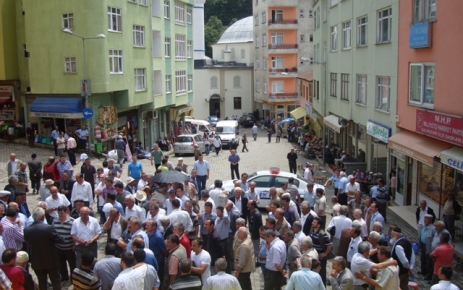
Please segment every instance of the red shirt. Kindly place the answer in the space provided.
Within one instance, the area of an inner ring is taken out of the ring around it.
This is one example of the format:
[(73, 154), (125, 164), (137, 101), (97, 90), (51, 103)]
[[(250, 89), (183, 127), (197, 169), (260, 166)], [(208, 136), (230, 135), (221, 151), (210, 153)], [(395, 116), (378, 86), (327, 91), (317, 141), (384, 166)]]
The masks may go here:
[(0, 269), (3, 270), (3, 271), (8, 278), (12, 284), (12, 289), (17, 290), (24, 290), (25, 277), (22, 269), (16, 266), (10, 265), (0, 265)]
[(452, 245), (448, 244), (443, 244), (439, 246), (431, 253), (435, 258), (434, 265), (434, 274), (438, 276), (438, 272), (439, 268), (443, 265), (446, 265), (451, 266), (453, 261), (454, 252), (454, 248)]
[(190, 242), (187, 236), (187, 235), (184, 234), (180, 240), (180, 244), (185, 248), (188, 259), (190, 259), (191, 251), (191, 247)]

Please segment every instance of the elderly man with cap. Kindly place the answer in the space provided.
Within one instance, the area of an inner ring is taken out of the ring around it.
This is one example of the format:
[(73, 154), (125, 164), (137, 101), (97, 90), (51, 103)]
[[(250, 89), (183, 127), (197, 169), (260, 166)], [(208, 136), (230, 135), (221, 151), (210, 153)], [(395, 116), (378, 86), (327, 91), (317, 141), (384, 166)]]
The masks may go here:
[(419, 232), (420, 253), (421, 265), (421, 271), (417, 273), (425, 276), (425, 279), (430, 280), (432, 279), (433, 265), (432, 258), (429, 256), (432, 251), (432, 243), (433, 237), (437, 234), (433, 223), (434, 216), (430, 214), (426, 214), (423, 220), (424, 222), (421, 228), (421, 232)]
[(392, 247), (391, 254), (393, 259), (397, 261), (399, 268), (400, 289), (407, 289), (409, 280), (409, 276), (412, 272), (415, 265), (415, 255), (413, 251), (411, 243), (404, 236), (400, 227), (394, 227), (391, 232), (390, 244)]
[(180, 170), (186, 174), (189, 174), (189, 171), (188, 166), (184, 161), (182, 157), (180, 157), (179, 159), (178, 157), (178, 161), (176, 167), (176, 168), (180, 168)]
[(54, 187), (54, 181), (51, 179), (46, 179), (44, 183), (40, 190), (39, 189), (39, 194), (41, 198), (42, 201), (45, 201), (50, 195), (51, 197), (50, 190), (50, 189), (53, 185)]
[(123, 139), (122, 136), (118, 136), (116, 141), (115, 142), (114, 146), (117, 151), (117, 153), (118, 163), (122, 166), (125, 162), (125, 152), (126, 144)]
[(125, 197), (126, 204), (125, 215), (126, 218), (133, 217), (131, 216), (137, 217), (144, 223), (146, 215), (144, 209), (140, 208), (139, 206), (135, 204), (135, 196), (131, 195), (129, 195)]
[(29, 289), (34, 289), (34, 281), (31, 274), (29, 273), (27, 269), (29, 260), (29, 256), (27, 252), (23, 251), (18, 251), (16, 254), (16, 266), (20, 268), (22, 270), (24, 277), (24, 289), (28, 290)]
[(50, 190), (51, 196), (48, 197), (45, 201), (47, 205), (46, 213), (47, 213), (55, 219), (58, 219), (58, 211), (57, 211), (60, 206), (63, 206), (67, 208), (66, 212), (69, 213), (69, 207), (70, 203), (69, 201), (64, 194), (59, 193), (57, 187), (53, 186), (52, 186)]
[(5, 212), (8, 207), (8, 201), (10, 197), (11, 193), (10, 191), (6, 190), (0, 190), (0, 203), (4, 206)]
[(3, 189), (10, 192), (10, 195), (8, 197), (7, 203), (15, 200), (16, 186), (17, 185), (19, 181), (17, 176), (16, 175), (12, 175), (8, 177), (8, 184)]

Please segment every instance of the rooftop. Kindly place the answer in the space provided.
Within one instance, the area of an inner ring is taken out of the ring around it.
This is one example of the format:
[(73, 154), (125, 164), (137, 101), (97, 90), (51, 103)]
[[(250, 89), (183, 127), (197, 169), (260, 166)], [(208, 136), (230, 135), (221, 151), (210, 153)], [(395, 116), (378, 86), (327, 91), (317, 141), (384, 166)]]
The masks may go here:
[(226, 30), (222, 35), (217, 44), (236, 43), (244, 43), (253, 41), (253, 18), (254, 17), (250, 16), (237, 21), (228, 28)]

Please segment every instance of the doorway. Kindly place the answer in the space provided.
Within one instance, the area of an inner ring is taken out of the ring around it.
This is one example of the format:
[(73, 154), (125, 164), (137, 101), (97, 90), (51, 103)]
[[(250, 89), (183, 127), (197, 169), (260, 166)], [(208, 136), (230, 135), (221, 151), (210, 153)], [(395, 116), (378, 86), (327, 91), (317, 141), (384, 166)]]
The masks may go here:
[(220, 106), (220, 96), (216, 94), (215, 94), (213, 95), (212, 95), (209, 101), (209, 115), (214, 115), (218, 117), (220, 120), (221, 115)]

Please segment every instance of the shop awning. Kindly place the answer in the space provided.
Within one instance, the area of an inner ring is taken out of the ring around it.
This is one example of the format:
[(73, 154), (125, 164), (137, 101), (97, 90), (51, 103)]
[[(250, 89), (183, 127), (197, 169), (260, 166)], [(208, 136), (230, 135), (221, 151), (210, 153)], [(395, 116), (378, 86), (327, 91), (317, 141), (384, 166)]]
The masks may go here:
[(458, 170), (463, 170), (463, 149), (459, 147), (453, 147), (449, 149), (442, 151), (440, 154), (441, 163), (454, 168)]
[(408, 131), (402, 131), (390, 137), (388, 141), (388, 147), (394, 150), (400, 151), (406, 155), (411, 157), (430, 166), (433, 166), (434, 157), (439, 156), (441, 152), (451, 147), (451, 145), (447, 143), (431, 138), (415, 133)]
[(78, 119), (83, 118), (82, 112), (84, 108), (82, 98), (36, 98), (32, 103), (30, 107), (30, 116), (35, 117), (60, 118)]
[(290, 115), (296, 120), (301, 118), (305, 116), (306, 114), (306, 112), (304, 108), (300, 107), (299, 107), (294, 110), (290, 112)]
[(186, 113), (184, 114), (191, 117), (194, 111), (193, 107), (189, 105), (180, 105), (182, 106), (174, 107), (170, 108), (170, 115), (173, 120), (178, 121), (179, 121), (181, 114)]
[(330, 115), (325, 117), (324, 118), (324, 124), (328, 127), (335, 131), (335, 132), (340, 133), (342, 126), (338, 124), (339, 117), (335, 115)]

